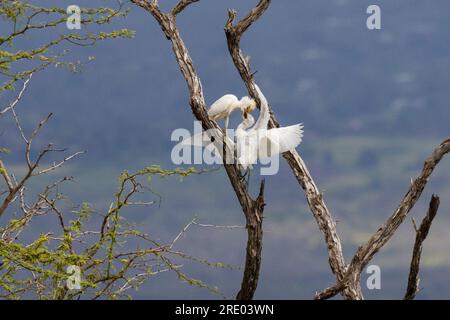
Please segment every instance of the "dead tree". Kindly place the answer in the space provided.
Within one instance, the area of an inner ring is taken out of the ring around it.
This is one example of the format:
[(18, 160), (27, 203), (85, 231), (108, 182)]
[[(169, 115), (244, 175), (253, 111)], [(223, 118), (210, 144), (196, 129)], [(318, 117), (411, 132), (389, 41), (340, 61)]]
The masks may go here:
[[(248, 235), (246, 254), (245, 270), (240, 290), (237, 295), (237, 299), (251, 299), (257, 287), (261, 262), (262, 239), (263, 233), (262, 226), (264, 206), (264, 181), (261, 181), (259, 196), (254, 200), (250, 195), (248, 189), (241, 177), (239, 169), (236, 163), (228, 164), (224, 159), (224, 166), (231, 184), (239, 201), (245, 216)], [(192, 111), (198, 121), (200, 121), (204, 130), (215, 129), (222, 132), (215, 122), (210, 120), (205, 109), (206, 105), (204, 98), (201, 81), (196, 71), (188, 50), (181, 37), (176, 24), (176, 17), (189, 5), (199, 0), (182, 0), (170, 11), (166, 13), (162, 12), (159, 7), (157, 1), (133, 0), (131, 1), (149, 12), (157, 21), (166, 37), (171, 43), (176, 60), (185, 79), (188, 87), (190, 96), (189, 101)]]
[[(326, 205), (323, 197), (313, 179), (305, 163), (297, 151), (293, 150), (283, 154), (301, 188), (304, 190), (309, 207), (324, 237), (327, 245), (329, 261), (330, 266), (338, 281), (342, 280), (345, 272), (345, 263), (340, 239), (337, 232), (336, 223)], [(244, 56), (240, 47), (240, 41), (243, 34), (269, 7), (271, 0), (261, 0), (256, 7), (249, 12), (245, 18), (233, 25), (236, 15), (236, 10), (229, 10), (229, 18), (226, 24), (225, 29), (229, 51), (235, 65), (250, 94), (253, 98), (257, 99), (258, 95), (253, 84), (253, 74), (250, 67), (249, 60)], [(354, 288), (353, 292), (345, 289), (344, 294), (347, 298), (352, 299), (356, 298), (362, 294), (358, 288)], [(272, 109), (269, 124), (269, 128), (275, 128), (280, 126)]]
[[(347, 299), (363, 299), (360, 283), (360, 274), (364, 268), (373, 257), (391, 238), (397, 229), (417, 202), (421, 195), (433, 170), (445, 154), (450, 151), (450, 138), (443, 142), (426, 161), (421, 175), (413, 181), (409, 190), (394, 213), (365, 244), (358, 249), (350, 264), (346, 264), (342, 249), (341, 241), (338, 234), (335, 221), (305, 163), (297, 151), (293, 150), (283, 154), (299, 184), (305, 193), (307, 202), (326, 243), (330, 267), (336, 278), (336, 285), (316, 294), (315, 299), (325, 299), (340, 293)], [(156, 19), (167, 39), (171, 41), (176, 60), (187, 83), (190, 95), (189, 101), (194, 116), (201, 122), (204, 129), (219, 129), (216, 123), (209, 119), (205, 110), (205, 103), (200, 79), (195, 70), (192, 59), (180, 36), (176, 23), (176, 18), (185, 8), (200, 0), (181, 0), (170, 12), (164, 13), (160, 10), (157, 0), (130, 0), (135, 4), (146, 10)], [(258, 281), (261, 257), (262, 237), (262, 223), (264, 203), (264, 182), (261, 183), (261, 191), (257, 199), (253, 200), (250, 196), (246, 187), (239, 178), (239, 171), (235, 165), (225, 164), (225, 169), (246, 217), (248, 232), (247, 255), (243, 281), (237, 299), (251, 299), (256, 289)], [(241, 20), (236, 22), (236, 10), (229, 10), (228, 17), (224, 28), (229, 52), (236, 68), (247, 88), (250, 95), (259, 102), (249, 61), (245, 56), (240, 48), (241, 37), (252, 24), (260, 18), (269, 7), (271, 0), (262, 0)], [(279, 124), (272, 109), (268, 128), (277, 128)]]

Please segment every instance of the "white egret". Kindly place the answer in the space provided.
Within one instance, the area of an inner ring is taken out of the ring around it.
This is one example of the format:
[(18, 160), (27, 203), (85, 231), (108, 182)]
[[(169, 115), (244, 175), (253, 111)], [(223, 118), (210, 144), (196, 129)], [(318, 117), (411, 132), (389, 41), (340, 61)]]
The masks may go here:
[[(268, 123), (270, 119), (270, 112), (267, 100), (257, 85), (255, 85), (261, 102), (261, 110), (257, 123), (250, 113), (250, 108), (243, 107), (243, 120), (238, 126), (235, 133), (236, 139), (236, 145), (231, 139), (227, 137), (227, 146), (232, 150), (237, 149), (237, 163), (245, 170), (251, 169), (253, 164), (257, 162), (258, 158), (268, 158), (294, 149), (302, 142), (303, 132), (303, 125), (300, 124), (284, 127), (268, 129)], [(221, 155), (223, 152), (223, 136), (219, 129), (212, 129), (208, 133), (204, 131), (180, 142), (183, 145), (187, 145), (202, 146)]]
[(244, 170), (256, 163), (257, 157), (257, 142), (256, 135), (252, 134), (247, 130), (251, 128), (255, 123), (255, 120), (252, 115), (245, 113), (243, 115), (243, 120), (238, 126), (235, 133), (237, 146), (237, 160), (239, 164), (241, 164)]
[(254, 118), (249, 114), (244, 114), (244, 119), (243, 120), (236, 130), (236, 140), (238, 151), (238, 162), (244, 170), (251, 169), (252, 165), (256, 163), (258, 158), (269, 158), (275, 155), (283, 153), (294, 149), (302, 142), (303, 132), (303, 125), (300, 124), (284, 127), (269, 129), (264, 128), (260, 129), (254, 127), (248, 130), (255, 122)]
[(259, 117), (256, 123), (251, 115), (244, 111), (243, 116), (243, 120), (236, 130), (236, 140), (238, 148), (238, 163), (246, 170), (251, 167), (256, 162), (258, 158), (268, 158), (281, 153), (295, 149), (302, 141), (303, 133), (303, 124), (298, 124), (286, 127), (267, 129), (270, 118), (270, 112), (267, 100), (261, 91), (259, 87), (255, 84), (261, 103), (261, 109)]
[(233, 94), (226, 94), (220, 98), (212, 104), (208, 111), (208, 115), (210, 119), (216, 121), (224, 118), (225, 124), (225, 129), (228, 129), (229, 119), (230, 114), (235, 110), (239, 108), (243, 112), (252, 112), (256, 107), (256, 102), (252, 99), (247, 96), (242, 97), (240, 100)]

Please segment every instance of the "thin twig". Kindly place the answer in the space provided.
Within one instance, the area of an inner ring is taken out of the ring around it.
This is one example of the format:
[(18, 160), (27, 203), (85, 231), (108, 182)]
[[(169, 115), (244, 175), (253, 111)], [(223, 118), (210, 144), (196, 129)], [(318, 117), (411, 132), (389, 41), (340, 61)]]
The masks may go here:
[(195, 216), (189, 223), (185, 225), (185, 226), (179, 234), (174, 238), (172, 242), (169, 246), (169, 250), (171, 250), (179, 239), (180, 239), (182, 235), (186, 233), (190, 226), (194, 224), (197, 218)]
[(64, 165), (64, 164), (77, 156), (85, 153), (85, 151), (79, 151), (67, 157), (60, 162), (58, 163), (56, 163), (45, 169), (40, 171), (33, 175), (41, 175), (57, 169)]
[(14, 109), (15, 107), (22, 98), (23, 95), (27, 88), (28, 84), (30, 81), (33, 75), (33, 73), (32, 72), (24, 82), (22, 88), (19, 93), (15, 100), (12, 102), (11, 102), (9, 106), (0, 111), (0, 118), (4, 114), (10, 110)]
[(246, 226), (236, 225), (221, 225), (205, 224), (194, 222), (193, 224), (198, 226), (201, 227), (206, 227), (220, 229), (244, 229), (245, 227)]

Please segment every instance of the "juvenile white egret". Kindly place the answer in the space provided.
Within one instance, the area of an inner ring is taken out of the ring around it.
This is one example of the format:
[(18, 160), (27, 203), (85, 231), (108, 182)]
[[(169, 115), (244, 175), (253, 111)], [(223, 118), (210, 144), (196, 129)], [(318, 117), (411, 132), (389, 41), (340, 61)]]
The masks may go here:
[(248, 113), (253, 111), (256, 107), (256, 102), (252, 99), (247, 96), (242, 97), (240, 100), (234, 95), (230, 94), (226, 94), (220, 98), (212, 104), (208, 111), (208, 115), (210, 119), (216, 121), (224, 118), (225, 124), (225, 129), (228, 129), (229, 117), (234, 110), (239, 108), (242, 112), (246, 111)]
[(255, 120), (253, 116), (244, 112), (243, 116), (243, 120), (238, 126), (235, 133), (236, 138), (237, 148), (238, 163), (241, 164), (244, 170), (256, 163), (257, 157), (257, 142), (256, 135), (248, 134), (251, 132), (247, 131), (255, 124)]
[[(261, 109), (259, 117), (256, 123), (251, 115), (244, 111), (243, 116), (243, 120), (236, 130), (236, 139), (238, 147), (238, 163), (240, 163), (244, 170), (251, 168), (258, 158), (267, 158), (293, 149), (301, 143), (303, 135), (303, 124), (298, 124), (286, 127), (267, 129), (270, 118), (270, 113), (267, 100), (261, 91), (259, 87), (255, 84), (261, 103)], [(255, 124), (252, 128), (253, 122)]]
[(290, 126), (270, 129), (264, 128), (259, 129), (254, 127), (248, 130), (255, 122), (254, 118), (249, 114), (243, 114), (244, 119), (243, 120), (236, 130), (236, 140), (238, 151), (238, 162), (244, 170), (251, 169), (252, 165), (256, 163), (258, 158), (268, 158), (294, 149), (301, 143), (303, 135), (303, 124), (298, 124)]

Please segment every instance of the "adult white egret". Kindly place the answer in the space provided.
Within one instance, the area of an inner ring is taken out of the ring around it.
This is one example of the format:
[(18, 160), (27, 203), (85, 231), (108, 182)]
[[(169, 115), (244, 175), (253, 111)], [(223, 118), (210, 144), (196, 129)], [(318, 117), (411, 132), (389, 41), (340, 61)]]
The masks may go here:
[(243, 112), (252, 112), (256, 107), (256, 102), (252, 99), (247, 96), (242, 97), (240, 100), (233, 94), (226, 94), (213, 103), (210, 107), (208, 111), (208, 115), (210, 119), (216, 121), (224, 118), (225, 124), (225, 129), (229, 128), (228, 127), (230, 114), (235, 110), (239, 108)]

